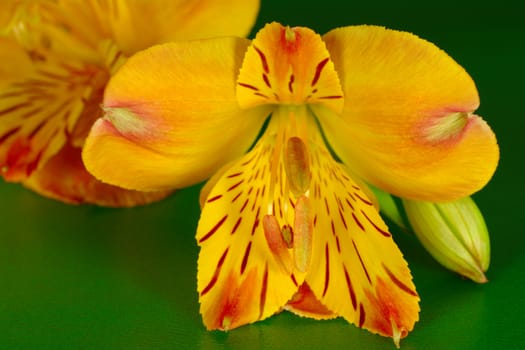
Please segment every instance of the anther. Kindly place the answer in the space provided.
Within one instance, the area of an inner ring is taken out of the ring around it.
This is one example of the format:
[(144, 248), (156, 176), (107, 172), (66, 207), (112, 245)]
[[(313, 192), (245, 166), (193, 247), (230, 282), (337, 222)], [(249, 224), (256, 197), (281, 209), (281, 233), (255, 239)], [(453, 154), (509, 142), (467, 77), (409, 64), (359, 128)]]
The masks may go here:
[(287, 142), (284, 159), (284, 164), (287, 177), (291, 190), (295, 197), (298, 197), (306, 193), (310, 186), (311, 179), (312, 175), (310, 169), (308, 153), (306, 145), (299, 137), (290, 137)]
[(286, 243), (284, 239), (278, 222), (275, 216), (271, 215), (265, 215), (262, 221), (264, 234), (268, 245), (277, 262), (281, 267), (287, 274), (291, 273), (292, 269), (292, 259)]
[(297, 199), (295, 206), (294, 231), (293, 248), (295, 265), (299, 271), (306, 272), (310, 264), (312, 251), (312, 237), (313, 225), (310, 216), (310, 212), (308, 198), (303, 195)]

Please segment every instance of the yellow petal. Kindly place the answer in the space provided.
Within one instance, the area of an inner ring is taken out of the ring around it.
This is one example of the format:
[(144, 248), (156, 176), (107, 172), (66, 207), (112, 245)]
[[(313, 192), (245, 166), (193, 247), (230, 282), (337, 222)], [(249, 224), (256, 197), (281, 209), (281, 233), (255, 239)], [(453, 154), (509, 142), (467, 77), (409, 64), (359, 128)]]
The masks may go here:
[(28, 74), (32, 69), (30, 58), (23, 48), (15, 41), (6, 37), (0, 37), (0, 62), (5, 63), (0, 66), (0, 89), (7, 84)]
[(300, 104), (307, 103), (322, 104), (339, 113), (343, 105), (342, 93), (339, 81), (329, 54), (320, 36), (308, 28), (300, 27), (285, 27), (278, 23), (272, 23), (267, 25), (259, 32), (246, 53), (238, 79), (237, 94), (240, 105), (245, 108), (271, 103), (287, 103)]
[(270, 110), (270, 106), (249, 110), (241, 110), (235, 98), (235, 81), (248, 40), (225, 38), (200, 41), (172, 43), (153, 47), (130, 58), (111, 80), (107, 87), (104, 102), (105, 116), (95, 124), (84, 148), (83, 158), (89, 171), (105, 182), (127, 188), (141, 190), (157, 190), (186, 186), (204, 180), (224, 164), (242, 154), (252, 143)]
[(188, 40), (221, 36), (244, 36), (248, 34), (255, 21), (259, 8), (259, 0), (158, 0), (154, 1), (144, 0), (120, 0), (116, 1), (92, 1), (97, 12), (102, 16), (107, 16), (112, 34), (118, 44), (127, 55), (148, 47), (152, 45), (171, 41)]
[[(271, 182), (275, 180), (271, 170), (271, 160), (275, 145), (275, 137), (265, 135), (258, 143), (253, 150), (232, 164), (215, 183), (205, 201), (198, 227), (196, 238), (201, 248), (198, 263), (198, 288), (201, 306), (200, 310), (206, 328), (227, 330), (266, 318), (281, 310), (298, 289), (305, 276), (297, 271), (292, 263), (291, 254), (286, 247), (280, 231), (284, 225), (293, 223), (292, 198), (277, 195), (284, 190), (285, 177), (279, 177), (276, 183)], [(280, 162), (278, 173), (283, 174), (285, 170)]]
[(345, 98), (344, 110), (341, 116), (335, 115), (327, 109), (315, 109), (326, 135), (337, 154), (360, 176), (377, 187), (402, 197), (435, 201), (453, 199), (466, 196), (482, 188), (492, 176), (498, 162), (499, 152), (495, 137), (489, 126), (480, 118), (473, 114), (479, 103), (477, 91), (471, 78), (455, 61), (434, 45), (411, 34), (370, 26), (356, 26), (333, 30), (323, 37), (340, 78)]
[(87, 172), (81, 160), (81, 149), (67, 144), (59, 150), (59, 152), (48, 160), (42, 168), (34, 171), (28, 178), (23, 181), (23, 185), (44, 196), (73, 204), (89, 203), (103, 206), (116, 207), (128, 207), (145, 204), (161, 200), (171, 193), (170, 191), (152, 192), (142, 192), (127, 190), (102, 183)]
[(365, 193), (346, 173), (343, 166), (335, 162), (325, 148), (311, 145), (311, 153), (318, 153), (312, 157), (312, 189), (310, 193), (310, 209), (313, 220), (313, 235), (311, 264), (305, 279), (317, 299), (328, 309), (352, 323), (369, 331), (393, 338), (397, 342), (411, 331), (418, 318), (419, 300), (407, 265), (376, 209)]

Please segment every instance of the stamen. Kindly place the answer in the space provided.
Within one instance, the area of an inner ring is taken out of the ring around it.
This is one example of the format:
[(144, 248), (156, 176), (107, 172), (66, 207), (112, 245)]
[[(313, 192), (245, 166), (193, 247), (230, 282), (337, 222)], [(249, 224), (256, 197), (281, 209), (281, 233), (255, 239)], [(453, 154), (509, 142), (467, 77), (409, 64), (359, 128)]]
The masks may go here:
[(295, 264), (298, 270), (302, 272), (306, 272), (310, 264), (312, 249), (312, 236), (313, 226), (310, 217), (310, 211), (308, 205), (308, 198), (303, 195), (297, 199), (295, 207), (294, 230), (294, 239), (293, 243)]
[(263, 229), (266, 240), (271, 251), (277, 262), (282, 269), (289, 275), (292, 271), (292, 260), (285, 241), (283, 238), (279, 224), (275, 216), (271, 215), (265, 215), (263, 218)]
[(290, 185), (290, 189), (295, 196), (298, 197), (306, 193), (309, 188), (312, 176), (310, 169), (308, 153), (305, 143), (299, 137), (292, 137), (288, 139), (284, 160), (286, 174)]

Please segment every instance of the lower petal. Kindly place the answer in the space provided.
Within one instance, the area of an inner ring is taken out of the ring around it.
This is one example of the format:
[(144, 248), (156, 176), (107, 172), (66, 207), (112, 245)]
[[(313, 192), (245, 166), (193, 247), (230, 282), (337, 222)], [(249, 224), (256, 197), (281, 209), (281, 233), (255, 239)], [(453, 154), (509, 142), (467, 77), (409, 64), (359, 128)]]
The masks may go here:
[[(304, 273), (299, 272), (293, 265), (291, 253), (285, 248), (280, 229), (293, 222), (292, 198), (280, 195), (285, 192), (285, 185), (282, 181), (272, 182), (275, 178), (272, 168), (272, 155), (276, 147), (275, 138), (267, 131), (252, 151), (236, 161), (227, 169), (222, 169), (222, 174), (219, 179), (212, 179), (213, 188), (204, 188), (207, 195), (203, 200), (203, 208), (196, 235), (200, 248), (198, 264), (198, 289), (203, 321), (207, 328), (226, 330), (264, 319), (280, 311), (297, 291), (304, 278)], [(276, 174), (284, 174), (284, 168), (281, 162)]]
[(305, 279), (315, 296), (325, 307), (349, 322), (375, 333), (392, 338), (396, 344), (413, 329), (415, 323), (418, 319), (419, 301), (408, 266), (373, 203), (359, 185), (349, 177), (343, 165), (335, 162), (326, 148), (318, 143), (310, 148), (313, 154), (311, 163), (312, 175), (309, 201), (314, 233), (313, 235), (311, 265)]

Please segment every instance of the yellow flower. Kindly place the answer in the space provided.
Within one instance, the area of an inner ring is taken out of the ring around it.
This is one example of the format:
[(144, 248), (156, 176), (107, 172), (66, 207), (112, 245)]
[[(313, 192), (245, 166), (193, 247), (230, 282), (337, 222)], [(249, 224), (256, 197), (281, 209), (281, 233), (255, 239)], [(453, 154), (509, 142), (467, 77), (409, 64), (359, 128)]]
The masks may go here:
[[(468, 74), (443, 51), (411, 34), (372, 26), (358, 26), (335, 29), (322, 37), (304, 27), (289, 28), (273, 22), (260, 31), (252, 42), (237, 37), (160, 45), (133, 56), (109, 83), (104, 100), (105, 116), (96, 122), (86, 142), (83, 155), (88, 170), (105, 181), (132, 189), (163, 190), (191, 185), (212, 176), (201, 194), (202, 211), (196, 237), (201, 248), (198, 263), (198, 284), (203, 320), (208, 329), (229, 329), (269, 317), (284, 308), (298, 314), (319, 319), (340, 316), (358, 326), (394, 339), (396, 344), (412, 330), (419, 314), (418, 298), (409, 269), (367, 193), (363, 180), (402, 197), (424, 200), (449, 200), (468, 195), (484, 186), (495, 170), (499, 152), (494, 134), (485, 122), (473, 114), (478, 105), (477, 89)], [(249, 152), (243, 155), (264, 126), (264, 134)], [(344, 163), (335, 162), (327, 143)]]
[(191, 39), (221, 35), (246, 35), (253, 24), (259, 7), (259, 0), (207, 0), (203, 1), (147, 0), (88, 0), (84, 1), (66, 0), (3, 0), (0, 6), (0, 57), (3, 63), (0, 69), (0, 174), (8, 181), (20, 182), (43, 195), (73, 203), (86, 202), (115, 206), (125, 206), (148, 202), (161, 198), (170, 192), (145, 193), (120, 189), (97, 181), (85, 169), (80, 156), (85, 139), (94, 121), (102, 115), (100, 106), (107, 81), (130, 55), (154, 44), (183, 39)]

